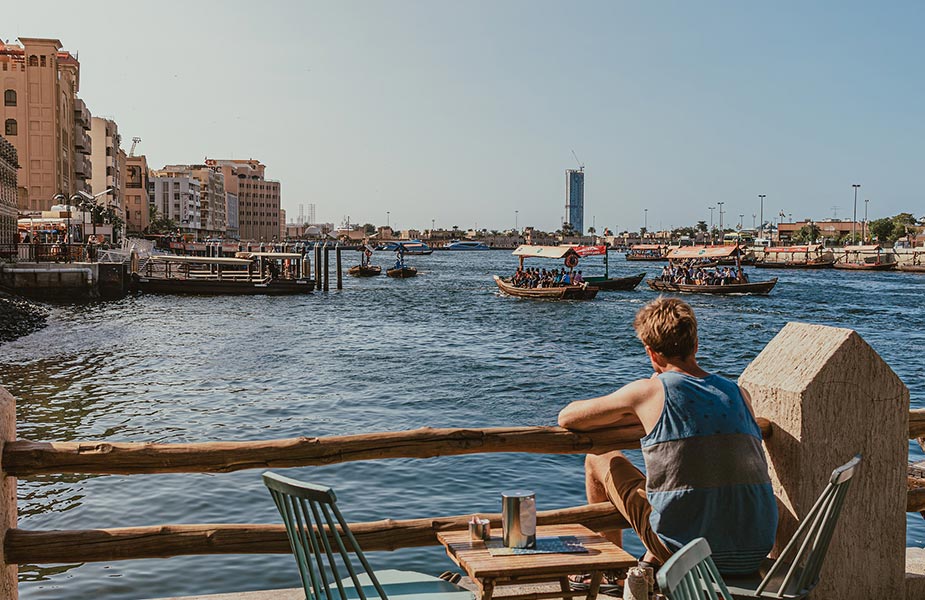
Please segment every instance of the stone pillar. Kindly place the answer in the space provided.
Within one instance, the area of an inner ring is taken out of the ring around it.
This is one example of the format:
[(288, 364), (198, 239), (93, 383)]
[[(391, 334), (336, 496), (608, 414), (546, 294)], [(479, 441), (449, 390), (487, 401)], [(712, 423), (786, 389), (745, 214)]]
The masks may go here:
[(909, 395), (908, 389), (877, 353), (853, 330), (789, 322), (740, 376), (739, 383), (751, 394), (756, 414), (772, 421), (772, 434), (766, 443), (772, 480), (781, 510), (776, 552), (782, 549), (825, 486), (833, 469), (860, 452), (864, 458), (852, 483), (813, 597), (852, 600), (904, 597)]
[[(16, 479), (5, 474), (0, 465), (0, 542), (5, 539), (8, 530), (17, 526), (17, 504)], [(16, 440), (16, 421), (15, 398), (0, 386), (0, 455), (2, 455), (4, 442)], [(0, 598), (7, 600), (16, 600), (18, 596), (18, 565), (5, 565), (5, 551), (2, 543), (0, 543)]]

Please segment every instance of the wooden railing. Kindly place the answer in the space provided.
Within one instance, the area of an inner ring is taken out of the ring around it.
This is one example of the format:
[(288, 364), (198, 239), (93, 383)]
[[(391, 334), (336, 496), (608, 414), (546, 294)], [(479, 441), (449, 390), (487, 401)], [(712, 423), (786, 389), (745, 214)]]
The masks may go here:
[[(430, 429), (317, 438), (305, 437), (265, 441), (164, 444), (101, 442), (39, 442), (15, 440), (15, 400), (0, 387), (0, 469), (5, 495), (0, 500), (0, 515), (12, 513), (15, 524), (15, 477), (49, 474), (221, 473), (245, 469), (327, 465), (351, 461), (396, 458), (425, 458), (479, 453), (512, 452), (547, 454), (598, 454), (613, 450), (638, 448), (643, 431), (640, 424), (581, 434), (556, 427), (526, 427), (454, 429)], [(73, 530), (27, 530), (9, 527), (4, 534), (3, 561), (6, 565), (108, 561), (206, 554), (287, 553), (291, 550), (282, 524), (192, 524), (121, 528)], [(437, 544), (436, 532), (466, 528), (468, 514), (422, 519), (381, 521), (350, 524), (362, 548), (369, 550), (388, 550)], [(539, 512), (538, 524), (580, 523), (598, 532), (627, 527), (608, 502)], [(909, 438), (925, 437), (925, 410), (910, 411)], [(910, 491), (909, 510), (925, 510), (925, 495)], [(765, 438), (774, 430), (766, 419), (757, 419)], [(500, 528), (500, 514), (489, 515), (493, 525)]]

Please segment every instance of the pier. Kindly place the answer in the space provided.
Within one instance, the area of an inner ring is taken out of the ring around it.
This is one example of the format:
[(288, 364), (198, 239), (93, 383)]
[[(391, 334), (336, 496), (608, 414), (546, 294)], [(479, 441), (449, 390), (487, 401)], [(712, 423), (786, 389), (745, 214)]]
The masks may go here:
[[(925, 498), (910, 486), (907, 476), (908, 441), (925, 435), (925, 410), (909, 411), (909, 391), (889, 367), (858, 334), (848, 329), (793, 323), (787, 325), (743, 372), (739, 383), (750, 391), (765, 439), (775, 489), (782, 510), (778, 540), (784, 544), (823, 486), (832, 468), (857, 452), (864, 456), (862, 471), (849, 494), (814, 597), (822, 599), (921, 598), (925, 591), (925, 562), (920, 551), (905, 552), (906, 511), (925, 511)], [(317, 438), (307, 437), (261, 441), (172, 444), (32, 441), (16, 439), (15, 399), (0, 391), (0, 535), (5, 540), (0, 555), (0, 597), (17, 599), (17, 567), (21, 564), (79, 563), (208, 554), (290, 553), (283, 524), (166, 524), (121, 528), (96, 528), (96, 522), (78, 530), (24, 530), (16, 527), (16, 478), (45, 474), (223, 473), (240, 470), (333, 464), (361, 460), (428, 457), (501, 452), (580, 454), (639, 448), (642, 426), (627, 426), (591, 433), (575, 433), (556, 427), (518, 427), (414, 430)], [(371, 552), (437, 544), (436, 532), (465, 528), (469, 515), (431, 516), (416, 519), (392, 520), (350, 524), (362, 549)], [(608, 502), (539, 512), (538, 524), (581, 524), (599, 532), (624, 527)], [(261, 599), (268, 596), (256, 593), (223, 598)], [(500, 528), (500, 514), (491, 514), (492, 525)]]

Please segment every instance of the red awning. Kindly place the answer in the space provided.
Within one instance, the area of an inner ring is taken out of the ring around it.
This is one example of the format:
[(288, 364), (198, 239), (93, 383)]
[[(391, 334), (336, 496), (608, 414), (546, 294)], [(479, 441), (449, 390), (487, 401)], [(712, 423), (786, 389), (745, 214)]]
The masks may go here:
[(590, 256), (603, 255), (607, 253), (607, 249), (606, 245), (595, 245), (591, 246), (577, 246), (573, 248), (580, 257)]
[(729, 246), (692, 246), (675, 248), (668, 253), (668, 258), (672, 260), (706, 258), (726, 258), (740, 253), (739, 247), (734, 244)]

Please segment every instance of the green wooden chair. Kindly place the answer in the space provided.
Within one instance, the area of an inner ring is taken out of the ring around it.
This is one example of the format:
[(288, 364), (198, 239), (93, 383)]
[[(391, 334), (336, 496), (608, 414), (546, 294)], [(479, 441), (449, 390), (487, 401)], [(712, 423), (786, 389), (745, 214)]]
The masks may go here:
[(850, 461), (834, 470), (827, 486), (804, 518), (791, 539), (776, 560), (767, 562), (756, 576), (745, 578), (727, 577), (727, 583), (730, 591), (737, 600), (752, 598), (775, 598), (792, 600), (806, 598), (818, 583), (820, 572), (852, 479), (862, 458), (858, 454)]
[(706, 539), (697, 538), (672, 555), (658, 571), (657, 579), (661, 593), (666, 595), (670, 600), (718, 600), (733, 600), (711, 557), (711, 549)]
[[(291, 548), (296, 561), (307, 600), (395, 600), (403, 598), (417, 600), (475, 600), (472, 593), (452, 583), (421, 573), (396, 570), (373, 571), (336, 504), (336, 497), (332, 489), (287, 478), (271, 472), (264, 472), (263, 478), (284, 521)], [(360, 562), (363, 572), (358, 573), (351, 559), (351, 554)]]

